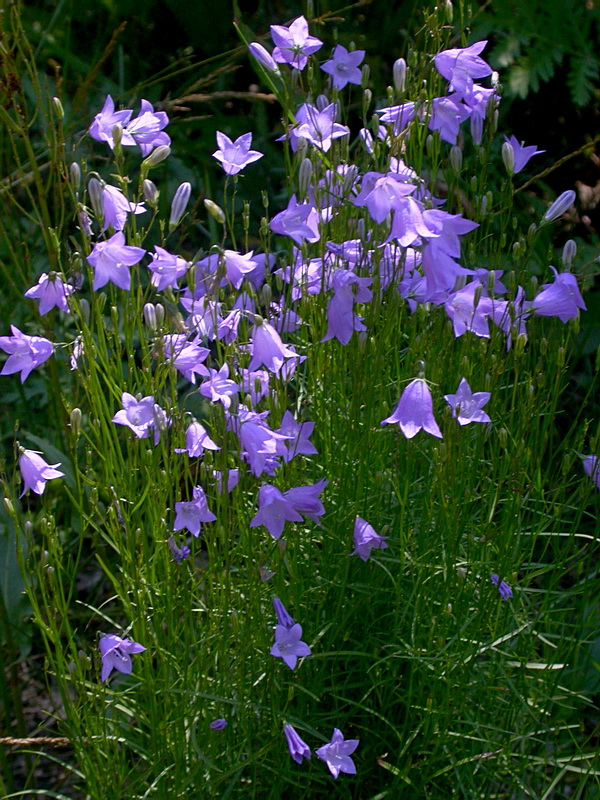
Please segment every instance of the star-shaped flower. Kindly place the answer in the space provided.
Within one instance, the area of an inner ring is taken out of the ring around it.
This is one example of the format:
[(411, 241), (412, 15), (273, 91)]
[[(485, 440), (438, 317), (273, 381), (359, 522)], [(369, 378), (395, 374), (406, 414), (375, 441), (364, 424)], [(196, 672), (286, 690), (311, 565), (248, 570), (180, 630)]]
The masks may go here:
[(452, 394), (444, 395), (444, 398), (452, 408), (452, 416), (456, 418), (461, 426), (474, 422), (487, 423), (491, 422), (490, 418), (482, 409), (484, 405), (488, 402), (491, 396), (489, 392), (477, 392), (473, 393), (466, 379), (462, 378), (459, 384), (456, 394)]
[(356, 774), (356, 769), (353, 760), (349, 757), (356, 749), (360, 740), (345, 740), (340, 730), (335, 728), (330, 742), (315, 751), (317, 756), (321, 759), (326, 762), (329, 769), (334, 778), (338, 777), (340, 772), (351, 774)]
[(224, 170), (227, 175), (234, 175), (238, 173), (249, 164), (261, 158), (264, 154), (257, 151), (250, 150), (252, 139), (252, 133), (246, 133), (237, 138), (234, 142), (222, 132), (217, 131), (216, 136), (219, 149), (212, 154), (214, 158), (221, 162)]

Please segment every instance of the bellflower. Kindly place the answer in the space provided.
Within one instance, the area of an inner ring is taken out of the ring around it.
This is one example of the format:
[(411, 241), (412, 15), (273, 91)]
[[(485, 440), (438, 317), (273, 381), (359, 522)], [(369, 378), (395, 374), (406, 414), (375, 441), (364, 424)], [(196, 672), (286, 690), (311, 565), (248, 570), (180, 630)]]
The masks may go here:
[(113, 669), (125, 674), (130, 674), (132, 671), (131, 655), (140, 653), (146, 650), (144, 646), (128, 638), (124, 638), (114, 635), (105, 635), (100, 639), (99, 646), (102, 664), (101, 681), (107, 680)]
[(572, 190), (567, 190), (560, 195), (550, 206), (544, 214), (543, 220), (547, 222), (551, 222), (556, 220), (566, 212), (574, 202), (576, 198), (576, 193)]
[(242, 448), (242, 454), (244, 458), (250, 465), (253, 475), (258, 476), (265, 472), (273, 475), (273, 468), (278, 466), (277, 456), (283, 456), (287, 451), (285, 443), (288, 437), (271, 430), (265, 422), (260, 419), (246, 418), (239, 426), (239, 438)]
[(380, 425), (398, 423), (406, 438), (412, 438), (422, 429), (436, 437), (443, 438), (440, 430), (433, 416), (432, 400), (429, 388), (424, 379), (417, 378), (406, 387), (401, 396), (397, 407), (393, 414), (382, 421)]
[(542, 284), (542, 291), (538, 293), (531, 303), (531, 309), (537, 316), (557, 316), (564, 324), (570, 319), (579, 317), (579, 309), (586, 310), (586, 306), (579, 290), (576, 277), (568, 272), (558, 273), (554, 267), (550, 266), (556, 279), (553, 284)]
[(179, 185), (172, 200), (169, 221), (169, 229), (172, 230), (179, 224), (185, 212), (185, 210), (188, 204), (191, 192), (191, 184), (188, 182), (184, 182)]
[(488, 315), (493, 311), (494, 303), (490, 298), (481, 296), (482, 291), (480, 281), (473, 281), (462, 289), (452, 293), (445, 302), (445, 309), (453, 324), (455, 337), (458, 337), (469, 331), (480, 337), (490, 338)]
[(584, 456), (583, 462), (583, 466), (586, 473), (596, 484), (597, 487), (600, 491), (600, 457), (593, 455)]
[(277, 74), (280, 72), (279, 67), (265, 47), (259, 43), (253, 42), (248, 45), (249, 53), (268, 71)]
[(282, 658), (286, 665), (293, 670), (296, 666), (298, 657), (307, 656), (311, 654), (311, 649), (305, 642), (301, 641), (302, 632), (302, 628), (300, 624), (294, 624), (291, 629), (279, 624), (275, 626), (275, 642), (271, 649), (270, 654), (276, 657)]
[(122, 146), (133, 146), (138, 145), (144, 157), (148, 156), (153, 149), (162, 146), (168, 147), (171, 142), (170, 137), (163, 130), (169, 122), (166, 112), (155, 112), (152, 105), (149, 101), (142, 99), (140, 105), (140, 114), (124, 126), (122, 140)]
[(193, 384), (196, 382), (196, 374), (203, 376), (209, 376), (209, 371), (203, 364), (210, 352), (208, 348), (202, 347), (195, 343), (188, 341), (186, 334), (168, 334), (163, 337), (163, 346), (165, 357), (183, 376)]
[(434, 63), (437, 70), (450, 84), (450, 91), (455, 92), (462, 98), (467, 98), (472, 94), (474, 80), (491, 75), (493, 69), (478, 55), (486, 48), (487, 40), (477, 42), (466, 48), (458, 49), (450, 49), (437, 54), (434, 58)]
[(409, 184), (402, 181), (400, 176), (392, 173), (384, 175), (376, 172), (368, 172), (363, 176), (361, 191), (353, 201), (356, 206), (366, 206), (373, 220), (381, 224), (392, 210), (401, 210), (403, 206), (402, 202), (405, 197), (413, 193), (417, 187), (413, 184)]
[(168, 542), (169, 549), (170, 549), (174, 559), (177, 564), (181, 563), (185, 559), (189, 558), (191, 551), (187, 545), (183, 545), (180, 549), (177, 545), (173, 537), (169, 537)]
[(367, 561), (371, 553), (371, 549), (386, 549), (388, 546), (387, 541), (387, 537), (380, 536), (367, 521), (357, 516), (355, 521), (354, 530), (354, 537), (355, 549), (350, 555), (358, 555), (363, 561)]
[(470, 116), (470, 109), (460, 102), (458, 95), (454, 94), (447, 97), (434, 98), (432, 105), (432, 114), (428, 126), (430, 130), (438, 130), (442, 140), (447, 142), (452, 145), (456, 144), (460, 123)]
[(125, 237), (121, 230), (107, 240), (96, 243), (87, 260), (94, 269), (93, 290), (96, 291), (110, 281), (120, 288), (126, 290), (130, 289), (130, 275), (128, 267), (135, 265), (142, 259), (146, 252), (143, 248), (125, 245)]
[(263, 365), (271, 372), (278, 374), (286, 359), (296, 355), (282, 341), (279, 335), (273, 326), (263, 320), (261, 324), (256, 324), (251, 328), (252, 356), (248, 369), (252, 371)]
[(328, 329), (321, 342), (336, 338), (342, 345), (347, 345), (355, 331), (360, 332), (366, 331), (366, 326), (362, 323), (363, 318), (358, 316), (353, 309), (356, 298), (350, 284), (346, 284), (339, 288), (328, 302), (327, 311)]
[[(250, 395), (254, 407), (265, 397), (269, 395), (269, 373), (265, 370), (261, 369), (254, 371), (241, 368), (239, 372), (242, 379), (240, 385), (241, 391)], [(280, 430), (281, 433), (285, 433), (285, 431)]]
[(186, 274), (189, 265), (187, 261), (181, 257), (172, 254), (160, 246), (155, 245), (151, 263), (147, 265), (151, 273), (151, 283), (159, 293), (168, 287), (178, 289), (177, 281)]
[(214, 720), (209, 724), (209, 729), (213, 731), (219, 731), (224, 730), (228, 723), (224, 718), (218, 718)]
[(505, 136), (505, 141), (511, 145), (513, 150), (514, 158), (513, 174), (516, 174), (522, 170), (533, 156), (544, 153), (546, 150), (537, 150), (535, 145), (525, 146), (523, 142), (519, 143), (515, 136), (513, 135), (509, 138)]
[(344, 47), (338, 44), (334, 49), (332, 59), (324, 63), (320, 68), (333, 77), (333, 87), (341, 91), (348, 83), (360, 85), (362, 76), (359, 67), (364, 58), (365, 51), (361, 50), (357, 50), (350, 52)]
[(503, 579), (502, 582), (497, 574), (494, 573), (490, 575), (491, 582), (497, 587), (500, 595), (503, 600), (507, 600), (513, 598), (513, 593), (511, 588)]
[(491, 422), (490, 417), (481, 409), (489, 400), (491, 396), (489, 392), (472, 392), (466, 379), (462, 378), (459, 384), (456, 394), (452, 394), (444, 395), (444, 398), (448, 403), (452, 409), (452, 416), (456, 418), (461, 426), (474, 422), (487, 423)]
[(315, 207), (309, 203), (297, 203), (296, 196), (292, 195), (285, 210), (277, 214), (271, 219), (270, 227), (273, 232), (288, 236), (300, 247), (304, 240), (315, 242), (320, 239), (320, 233), (318, 228), (319, 216)]
[(307, 63), (307, 57), (321, 48), (323, 42), (308, 33), (308, 23), (304, 16), (300, 16), (287, 27), (279, 25), (270, 26), (271, 34), (275, 47), (272, 56), (277, 63), (286, 63), (299, 70), (303, 70)]
[(322, 110), (307, 104), (308, 111), (305, 120), (299, 126), (294, 129), (295, 137), (302, 137), (324, 152), (328, 152), (334, 140), (350, 133), (349, 128), (335, 121), (338, 106), (333, 102)]
[(120, 231), (125, 227), (127, 220), (127, 214), (130, 213), (137, 215), (144, 213), (146, 209), (143, 203), (133, 203), (129, 201), (121, 190), (116, 187), (107, 184), (101, 185), (103, 212), (103, 219), (102, 230), (106, 231), (109, 226), (112, 226), (115, 231)]
[(224, 170), (227, 175), (234, 175), (238, 173), (249, 164), (263, 157), (264, 154), (257, 151), (250, 150), (252, 139), (252, 133), (247, 133), (242, 135), (232, 142), (231, 139), (221, 132), (217, 131), (216, 136), (219, 149), (212, 154), (214, 158), (220, 161)]
[(39, 277), (37, 284), (26, 291), (24, 296), (28, 298), (33, 298), (39, 300), (39, 305), (38, 309), (41, 316), (47, 313), (55, 306), (65, 313), (69, 313), (69, 309), (67, 301), (67, 297), (75, 291), (75, 288), (65, 283), (60, 275), (54, 272), (44, 273)]
[(323, 504), (318, 497), (328, 484), (327, 479), (323, 479), (312, 485), (307, 485), (298, 487), (294, 487), (284, 492), (284, 497), (286, 501), (291, 503), (294, 510), (308, 517), (319, 525), (318, 517), (322, 516), (325, 512)]
[(393, 131), (396, 136), (405, 129), (415, 116), (416, 111), (414, 102), (409, 102), (400, 105), (387, 107), (377, 110), (381, 123), (392, 123), (394, 127)]
[(359, 744), (359, 740), (345, 740), (340, 730), (335, 728), (330, 742), (315, 751), (316, 755), (322, 760), (325, 761), (333, 777), (337, 779), (341, 771), (348, 774), (356, 774), (356, 769), (353, 761), (349, 756), (355, 751)]
[(278, 432), (285, 435), (289, 441), (286, 454), (282, 459), (287, 463), (293, 459), (296, 455), (303, 454), (307, 455), (318, 454), (318, 452), (314, 445), (308, 440), (314, 429), (314, 423), (309, 421), (301, 423), (297, 423), (290, 411), (286, 410), (283, 416), (281, 425)]
[(53, 465), (48, 464), (37, 452), (21, 448), (19, 448), (21, 452), (19, 459), (19, 467), (22, 475), (23, 483), (23, 489), (21, 493), (21, 497), (29, 490), (39, 495), (43, 494), (46, 481), (65, 476), (62, 472), (57, 469), (62, 464), (58, 463)]
[(204, 427), (199, 422), (195, 421), (188, 426), (186, 433), (186, 444), (185, 448), (175, 448), (175, 452), (180, 453), (187, 452), (190, 458), (201, 457), (205, 449), (216, 451), (220, 448), (210, 437)]
[(4, 364), (0, 375), (6, 375), (20, 372), (21, 384), (25, 381), (33, 369), (40, 365), (50, 358), (54, 351), (54, 346), (50, 341), (42, 337), (24, 335), (16, 326), (11, 325), (12, 336), (0, 336), (0, 348), (10, 355)]
[(113, 135), (113, 128), (117, 125), (123, 126), (128, 123), (133, 112), (130, 108), (115, 112), (114, 102), (111, 96), (107, 95), (103, 108), (95, 117), (89, 129), (90, 136), (96, 140), (107, 142), (112, 150), (114, 146)]
[(123, 408), (114, 415), (112, 422), (119, 425), (124, 425), (130, 428), (135, 434), (137, 438), (147, 438), (155, 420), (154, 411), (154, 396), (149, 396), (143, 397), (138, 401), (134, 396), (127, 392), (123, 392), (122, 397), (122, 404)]
[(219, 402), (223, 403), (224, 408), (229, 409), (231, 405), (231, 398), (237, 394), (239, 390), (238, 384), (229, 378), (229, 366), (225, 362), (219, 370), (212, 368), (208, 368), (208, 379), (201, 384), (199, 390), (201, 394), (209, 399), (214, 403)]
[(281, 535), (286, 521), (302, 521), (302, 517), (294, 507), (293, 503), (289, 500), (274, 486), (267, 484), (260, 487), (258, 500), (260, 509), (250, 522), (250, 527), (265, 526), (273, 538), (278, 539)]
[(201, 529), (201, 523), (214, 522), (217, 518), (208, 508), (206, 496), (202, 487), (198, 485), (193, 488), (193, 500), (188, 502), (179, 502), (175, 503), (176, 518), (174, 523), (173, 530), (176, 531), (186, 528), (196, 537), (198, 537)]
[(292, 725), (286, 724), (283, 729), (289, 749), (290, 755), (295, 762), (299, 764), (302, 763), (303, 758), (310, 758), (311, 756), (310, 749), (300, 737)]
[(289, 629), (295, 625), (295, 621), (291, 617), (280, 599), (275, 597), (272, 602), (277, 618), (278, 624)]

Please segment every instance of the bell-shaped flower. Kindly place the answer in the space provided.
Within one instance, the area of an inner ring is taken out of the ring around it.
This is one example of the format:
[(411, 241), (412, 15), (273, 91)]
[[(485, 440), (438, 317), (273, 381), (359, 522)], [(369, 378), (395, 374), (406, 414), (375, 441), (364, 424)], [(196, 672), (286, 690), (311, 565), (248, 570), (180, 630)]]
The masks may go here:
[(366, 562), (371, 554), (371, 549), (384, 549), (388, 547), (387, 538), (376, 533), (373, 527), (365, 520), (357, 516), (355, 521), (354, 530), (354, 537), (355, 549), (350, 555), (358, 555), (362, 560)]
[(263, 157), (264, 154), (257, 151), (250, 150), (252, 139), (252, 133), (250, 132), (242, 135), (233, 142), (230, 138), (220, 131), (216, 131), (216, 136), (219, 149), (212, 154), (214, 158), (221, 162), (223, 169), (227, 175), (234, 175), (238, 173), (242, 170), (249, 164)]
[(275, 328), (266, 321), (254, 325), (251, 330), (251, 348), (252, 358), (248, 368), (251, 372), (263, 365), (271, 372), (278, 374), (286, 359), (295, 356), (295, 352), (291, 351), (282, 341)]
[(351, 52), (341, 45), (337, 44), (334, 50), (332, 59), (327, 61), (320, 66), (322, 70), (332, 76), (333, 85), (335, 89), (341, 90), (349, 83), (357, 85), (361, 84), (362, 75), (359, 67), (364, 58), (365, 51), (361, 50), (355, 50)]
[(201, 384), (199, 390), (201, 394), (209, 399), (213, 402), (221, 402), (225, 409), (229, 409), (231, 405), (231, 398), (237, 394), (239, 390), (238, 384), (229, 378), (229, 366), (225, 362), (219, 370), (208, 368), (208, 379)]
[(459, 384), (456, 394), (452, 394), (444, 395), (444, 399), (448, 402), (452, 410), (452, 416), (456, 418), (461, 426), (474, 422), (487, 423), (491, 422), (490, 417), (482, 410), (484, 405), (488, 402), (491, 396), (490, 392), (477, 392), (473, 393), (466, 379), (462, 378)]
[(101, 637), (99, 644), (102, 664), (101, 681), (104, 682), (109, 676), (114, 669), (124, 674), (130, 674), (132, 671), (131, 655), (143, 652), (147, 649), (140, 644), (128, 638), (122, 638), (116, 635), (106, 635)]
[(89, 129), (89, 133), (91, 137), (99, 141), (106, 141), (112, 149), (114, 147), (113, 134), (113, 130), (117, 124), (122, 127), (128, 123), (133, 113), (131, 109), (124, 109), (119, 111), (115, 111), (114, 101), (110, 95), (107, 95), (103, 108), (95, 117)]
[(186, 444), (185, 448), (175, 448), (175, 452), (180, 453), (187, 452), (190, 458), (201, 457), (205, 449), (216, 451), (220, 448), (210, 437), (204, 427), (198, 421), (193, 421), (189, 426), (186, 432)]
[(286, 521), (302, 521), (302, 516), (296, 511), (292, 502), (284, 497), (280, 490), (270, 484), (264, 484), (260, 489), (258, 498), (259, 510), (250, 523), (250, 527), (265, 526), (273, 538), (278, 539), (281, 535)]
[(202, 487), (198, 485), (193, 488), (193, 500), (188, 502), (179, 502), (175, 503), (176, 518), (174, 523), (173, 530), (176, 531), (186, 528), (193, 536), (198, 537), (201, 529), (201, 523), (216, 521), (216, 517), (208, 508), (206, 496)]
[(188, 269), (189, 265), (187, 261), (181, 257), (170, 253), (162, 247), (155, 245), (155, 252), (152, 256), (152, 260), (148, 267), (151, 273), (151, 283), (159, 293), (168, 287), (178, 289), (177, 281), (185, 275)]
[(472, 92), (474, 79), (478, 79), (492, 74), (492, 68), (478, 55), (486, 48), (487, 40), (475, 42), (467, 48), (451, 49), (443, 51), (434, 57), (434, 64), (439, 73), (450, 82), (449, 91), (456, 92), (460, 98), (468, 98)]
[(75, 291), (75, 288), (65, 283), (60, 275), (55, 272), (43, 273), (39, 278), (37, 284), (26, 291), (24, 296), (28, 298), (33, 298), (39, 300), (39, 314), (43, 315), (49, 312), (52, 308), (56, 307), (65, 313), (69, 313), (67, 297)]
[(121, 230), (107, 240), (96, 243), (87, 260), (94, 268), (93, 290), (96, 291), (110, 281), (120, 288), (126, 290), (130, 290), (130, 276), (129, 267), (138, 263), (147, 252), (143, 249), (138, 247), (125, 245), (125, 237)]
[(335, 728), (330, 742), (315, 751), (316, 755), (325, 762), (334, 778), (337, 778), (341, 772), (352, 775), (356, 774), (356, 768), (353, 761), (350, 756), (356, 749), (359, 744), (359, 740), (344, 740), (343, 735), (339, 729)]
[(286, 436), (288, 440), (287, 447), (287, 451), (283, 458), (284, 462), (289, 462), (297, 455), (302, 454), (306, 455), (319, 454), (314, 445), (308, 440), (314, 429), (314, 423), (309, 421), (301, 423), (296, 422), (294, 417), (289, 410), (286, 410), (283, 416), (281, 425), (278, 432)]
[(123, 127), (122, 144), (126, 146), (138, 145), (145, 158), (154, 148), (161, 146), (169, 146), (171, 142), (170, 137), (163, 130), (169, 122), (167, 114), (161, 111), (155, 112), (153, 106), (148, 100), (142, 99), (140, 104), (141, 108), (138, 116), (131, 120)]
[(29, 489), (38, 495), (42, 495), (45, 489), (46, 481), (65, 476), (62, 472), (57, 469), (62, 464), (58, 463), (53, 465), (49, 464), (38, 453), (19, 447), (21, 453), (18, 461), (23, 481), (23, 489), (21, 493), (21, 498)]
[(284, 492), (284, 497), (286, 501), (291, 502), (294, 509), (298, 512), (308, 517), (319, 525), (319, 517), (325, 513), (325, 509), (322, 502), (318, 497), (328, 484), (327, 479), (323, 479), (312, 485), (307, 485), (298, 487), (294, 487)]
[(600, 457), (593, 455), (588, 455), (583, 458), (583, 466), (586, 473), (596, 484), (597, 487), (600, 491)]
[(125, 227), (127, 220), (127, 215), (130, 213), (137, 215), (144, 213), (146, 209), (143, 203), (134, 203), (129, 201), (121, 190), (116, 187), (106, 184), (101, 187), (102, 194), (103, 210), (103, 219), (102, 230), (105, 232), (110, 225), (116, 231), (120, 231)]
[(513, 134), (510, 138), (505, 136), (505, 141), (511, 145), (513, 152), (514, 159), (513, 174), (516, 174), (522, 170), (533, 156), (547, 152), (544, 150), (537, 150), (535, 145), (525, 146), (524, 142), (519, 143), (519, 142)]
[(576, 277), (568, 272), (558, 273), (556, 268), (550, 267), (556, 277), (553, 284), (542, 284), (542, 291), (531, 301), (531, 309), (537, 316), (557, 316), (564, 324), (570, 319), (579, 317), (579, 309), (586, 310), (586, 306), (579, 290)]
[(315, 242), (321, 238), (318, 226), (319, 216), (315, 207), (309, 203), (297, 203), (296, 196), (292, 195), (285, 210), (275, 215), (270, 222), (272, 232), (291, 237), (297, 245), (301, 246), (304, 240)]
[(40, 365), (50, 358), (54, 351), (54, 346), (50, 341), (42, 337), (24, 335), (17, 327), (11, 324), (12, 336), (0, 336), (0, 348), (9, 354), (0, 374), (5, 375), (21, 372), (21, 384), (25, 381), (33, 369)]
[(284, 725), (284, 732), (291, 758), (298, 764), (302, 763), (303, 758), (309, 759), (311, 756), (310, 750), (308, 746), (301, 738), (296, 731), (291, 725)]
[(444, 438), (434, 418), (431, 394), (425, 379), (417, 378), (406, 387), (401, 396), (397, 407), (393, 414), (382, 421), (380, 425), (389, 424), (399, 424), (401, 430), (405, 437), (409, 439), (414, 437), (421, 429), (438, 438)]
[(272, 40), (276, 46), (271, 55), (275, 62), (286, 63), (299, 70), (303, 70), (307, 63), (307, 57), (322, 47), (322, 41), (308, 34), (308, 22), (304, 16), (300, 16), (287, 27), (279, 25), (270, 25)]

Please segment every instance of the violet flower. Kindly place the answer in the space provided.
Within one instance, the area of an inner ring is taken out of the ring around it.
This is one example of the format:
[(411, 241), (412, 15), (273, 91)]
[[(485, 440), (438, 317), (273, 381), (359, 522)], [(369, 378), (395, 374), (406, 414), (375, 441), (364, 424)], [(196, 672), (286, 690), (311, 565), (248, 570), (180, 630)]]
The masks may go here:
[(457, 419), (460, 425), (463, 426), (472, 422), (488, 423), (492, 420), (482, 409), (484, 405), (488, 402), (491, 396), (490, 392), (472, 392), (466, 379), (462, 378), (459, 384), (456, 394), (443, 395), (445, 399), (452, 409), (452, 416)]
[(284, 492), (283, 496), (287, 502), (291, 503), (294, 510), (308, 517), (319, 525), (319, 517), (325, 513), (325, 509), (321, 501), (318, 496), (327, 487), (328, 483), (327, 479), (323, 479), (312, 485), (306, 485), (292, 488)]
[(159, 293), (169, 287), (176, 289), (178, 288), (177, 281), (186, 274), (189, 265), (187, 261), (181, 257), (172, 254), (160, 246), (154, 245), (155, 253), (151, 254), (152, 260), (148, 267), (151, 273), (151, 283)]
[(124, 425), (130, 428), (135, 434), (137, 438), (147, 438), (150, 432), (150, 428), (154, 426), (155, 419), (154, 408), (155, 404), (153, 396), (147, 396), (137, 400), (134, 396), (127, 392), (123, 392), (122, 397), (122, 404), (123, 408), (114, 415), (112, 422), (119, 425)]
[(258, 498), (259, 510), (249, 523), (250, 527), (265, 526), (273, 538), (278, 539), (281, 535), (286, 521), (302, 521), (302, 517), (294, 507), (293, 503), (282, 494), (280, 490), (269, 484), (265, 484), (260, 488)]
[(124, 126), (130, 119), (133, 112), (131, 109), (125, 109), (115, 112), (114, 102), (111, 96), (107, 95), (103, 108), (95, 117), (89, 129), (89, 133), (91, 137), (99, 141), (106, 141), (113, 150), (114, 145), (113, 136), (113, 130), (116, 125)]
[(29, 489), (38, 495), (42, 495), (45, 489), (46, 481), (65, 476), (62, 472), (57, 469), (61, 464), (59, 463), (51, 465), (44, 460), (41, 455), (33, 451), (19, 447), (21, 454), (18, 461), (23, 481), (23, 489), (20, 496), (21, 498)]
[(239, 390), (238, 384), (229, 378), (229, 366), (225, 362), (219, 370), (212, 368), (208, 368), (208, 379), (201, 384), (199, 390), (200, 394), (209, 399), (214, 403), (221, 402), (225, 409), (229, 409), (231, 405), (232, 397), (236, 396)]
[(357, 516), (355, 521), (354, 530), (354, 535), (355, 549), (350, 555), (358, 555), (365, 563), (369, 558), (372, 549), (385, 549), (389, 546), (386, 541), (388, 537), (380, 536), (367, 521)]
[(600, 457), (593, 455), (584, 456), (583, 462), (583, 466), (586, 473), (596, 484), (597, 487), (600, 491)]
[(296, 623), (290, 629), (284, 626), (279, 624), (275, 626), (275, 642), (271, 649), (270, 654), (276, 657), (282, 658), (286, 665), (293, 670), (296, 666), (298, 657), (307, 656), (311, 654), (311, 649), (305, 642), (301, 641), (302, 631), (301, 625)]
[(264, 154), (257, 151), (250, 150), (252, 139), (252, 133), (247, 133), (242, 135), (232, 142), (231, 139), (221, 132), (217, 131), (216, 136), (219, 149), (212, 154), (214, 158), (220, 161), (224, 170), (227, 175), (234, 175), (238, 173), (249, 164), (263, 157)]
[(204, 427), (198, 421), (193, 421), (186, 430), (186, 444), (185, 448), (175, 448), (175, 452), (180, 453), (187, 452), (190, 458), (201, 457), (205, 449), (216, 451), (220, 448), (210, 437)]
[(300, 16), (287, 27), (276, 25), (270, 26), (271, 34), (275, 47), (272, 56), (275, 62), (286, 63), (299, 70), (303, 70), (307, 63), (307, 57), (321, 48), (323, 42), (308, 33), (308, 23), (304, 16)]
[(169, 537), (168, 541), (168, 545), (171, 552), (173, 556), (175, 562), (178, 564), (189, 557), (191, 553), (190, 548), (186, 545), (182, 545), (182, 548), (178, 547), (173, 537)]
[(519, 143), (515, 136), (513, 135), (509, 138), (505, 136), (505, 141), (511, 145), (513, 152), (513, 166), (512, 173), (516, 174), (522, 170), (533, 156), (547, 152), (544, 150), (537, 150), (535, 145), (525, 146), (523, 142)]
[(278, 374), (286, 359), (295, 356), (294, 352), (289, 349), (282, 341), (280, 336), (272, 325), (264, 321), (258, 322), (252, 327), (250, 334), (252, 343), (251, 348), (252, 358), (248, 367), (249, 371), (254, 371), (263, 364), (271, 372)]
[(283, 728), (291, 758), (298, 764), (302, 763), (303, 758), (309, 759), (311, 756), (310, 749), (300, 737), (292, 725), (286, 724)]
[(39, 300), (39, 314), (43, 315), (49, 312), (52, 308), (56, 307), (65, 313), (69, 313), (67, 297), (75, 291), (74, 287), (64, 283), (62, 277), (55, 272), (43, 273), (39, 278), (37, 284), (26, 291), (24, 296), (28, 298), (33, 298)]
[(304, 241), (315, 242), (321, 238), (318, 226), (319, 216), (315, 207), (310, 203), (297, 203), (296, 196), (291, 195), (287, 208), (273, 217), (269, 226), (273, 232), (290, 237), (299, 247)]
[(337, 779), (341, 771), (348, 774), (356, 774), (356, 769), (353, 760), (349, 757), (356, 749), (360, 740), (345, 740), (340, 730), (335, 728), (330, 742), (315, 751), (316, 755), (322, 760), (325, 761), (333, 777)]
[(421, 429), (438, 438), (444, 438), (434, 418), (431, 394), (425, 379), (417, 378), (406, 387), (401, 396), (396, 409), (392, 415), (382, 421), (380, 425), (398, 423), (406, 438), (413, 438)]
[(208, 508), (206, 497), (202, 486), (195, 486), (193, 490), (193, 501), (175, 503), (176, 518), (174, 523), (173, 530), (177, 531), (186, 527), (193, 536), (198, 537), (201, 529), (201, 523), (216, 521), (216, 517)]
[(272, 601), (277, 618), (277, 623), (282, 626), (290, 629), (296, 624), (292, 617), (290, 616), (282, 602), (279, 598), (275, 597)]
[(334, 49), (332, 59), (324, 63), (321, 67), (322, 70), (332, 76), (334, 89), (342, 90), (348, 83), (360, 85), (362, 76), (359, 67), (364, 58), (365, 51), (361, 50), (357, 50), (350, 52), (344, 47), (338, 44)]
[(137, 215), (144, 213), (146, 209), (143, 203), (136, 203), (130, 202), (121, 190), (116, 187), (106, 184), (102, 184), (101, 189), (103, 216), (102, 230), (105, 232), (110, 225), (116, 231), (120, 231), (125, 227), (127, 220), (127, 215), (130, 213)]
[(543, 221), (550, 222), (554, 221), (564, 214), (569, 209), (576, 199), (576, 193), (572, 190), (567, 190), (560, 195), (550, 206), (544, 214)]
[(478, 79), (492, 74), (492, 69), (479, 55), (485, 48), (488, 42), (484, 40), (475, 43), (466, 48), (444, 50), (434, 57), (434, 64), (439, 73), (450, 82), (449, 91), (456, 92), (460, 98), (468, 98), (472, 93), (474, 79)]
[(214, 720), (209, 724), (209, 729), (213, 731), (219, 731), (224, 730), (228, 723), (224, 718), (218, 718)]
[(497, 587), (500, 595), (503, 600), (507, 600), (513, 598), (513, 593), (511, 588), (503, 579), (502, 582), (497, 574), (494, 573), (490, 575), (491, 582)]
[(568, 272), (558, 273), (554, 267), (550, 265), (555, 277), (554, 284), (543, 284), (541, 292), (537, 294), (531, 303), (531, 309), (537, 316), (557, 316), (564, 324), (570, 319), (579, 317), (579, 309), (586, 310), (586, 306), (579, 290), (576, 277)]
[(93, 290), (96, 291), (110, 281), (120, 288), (126, 290), (130, 290), (130, 278), (129, 267), (136, 264), (142, 259), (146, 252), (143, 248), (125, 245), (125, 238), (122, 231), (117, 231), (109, 240), (97, 242), (87, 259), (94, 269)]
[(278, 432), (286, 436), (289, 442), (287, 446), (287, 451), (283, 458), (284, 462), (287, 463), (293, 459), (296, 455), (302, 454), (306, 455), (319, 454), (314, 445), (308, 440), (314, 429), (314, 423), (309, 421), (301, 423), (297, 423), (290, 411), (286, 410), (282, 419), (282, 422)]
[(105, 635), (100, 639), (99, 646), (102, 663), (101, 681), (106, 681), (113, 669), (125, 674), (130, 674), (132, 671), (132, 666), (131, 655), (140, 653), (146, 650), (144, 646), (128, 638), (124, 638), (114, 635)]
[(20, 372), (21, 384), (25, 381), (33, 369), (42, 364), (51, 357), (54, 351), (54, 346), (50, 341), (42, 337), (24, 335), (16, 326), (11, 325), (12, 336), (0, 336), (0, 346), (9, 356), (4, 364), (0, 375), (7, 375)]
[(124, 126), (121, 144), (125, 146), (139, 146), (144, 158), (155, 148), (162, 146), (168, 147), (171, 142), (170, 137), (163, 130), (169, 122), (166, 112), (155, 112), (152, 105), (149, 101), (142, 99), (140, 105), (140, 114)]
[(277, 74), (280, 72), (279, 67), (265, 47), (259, 43), (253, 42), (248, 45), (249, 52), (263, 68), (272, 73)]

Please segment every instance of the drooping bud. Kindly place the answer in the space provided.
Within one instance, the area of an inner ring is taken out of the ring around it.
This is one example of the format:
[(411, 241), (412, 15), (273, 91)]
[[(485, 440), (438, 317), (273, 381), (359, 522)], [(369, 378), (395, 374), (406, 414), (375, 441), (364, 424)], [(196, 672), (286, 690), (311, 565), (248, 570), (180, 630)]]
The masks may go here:
[(159, 195), (159, 191), (155, 184), (149, 179), (145, 179), (143, 182), (143, 194), (145, 199), (151, 207), (155, 208), (158, 202)]
[(502, 159), (505, 167), (509, 176), (512, 176), (514, 173), (514, 150), (512, 145), (508, 142), (504, 142), (502, 146)]
[(171, 152), (171, 148), (167, 145), (159, 145), (142, 162), (142, 170), (146, 171), (151, 168), (155, 167), (167, 158)]
[(575, 201), (576, 197), (576, 193), (572, 190), (568, 190), (564, 192), (553, 202), (544, 215), (543, 220), (547, 222), (551, 222), (557, 219), (565, 213)]
[(71, 184), (76, 193), (79, 189), (81, 181), (81, 170), (79, 164), (76, 162), (72, 162), (69, 168), (69, 176)]
[(568, 239), (563, 248), (562, 255), (562, 260), (564, 265), (568, 268), (570, 268), (575, 257), (577, 253), (577, 245), (575, 241), (571, 239)]
[(406, 80), (407, 66), (404, 58), (398, 58), (393, 65), (393, 81), (396, 91), (401, 94), (404, 93), (406, 85)]
[(450, 162), (453, 170), (456, 176), (460, 174), (463, 159), (462, 150), (457, 146), (455, 145), (450, 148)]
[(169, 230), (172, 231), (180, 222), (185, 212), (191, 193), (191, 184), (188, 182), (184, 182), (177, 188), (172, 202), (169, 223)]
[(209, 199), (204, 199), (204, 205), (207, 210), (216, 221), (220, 224), (224, 225), (226, 221), (225, 213), (223, 211), (216, 203)]
[(103, 190), (102, 185), (98, 179), (94, 177), (91, 177), (88, 183), (88, 192), (93, 210), (96, 217), (100, 222), (102, 221), (104, 216), (103, 205)]

